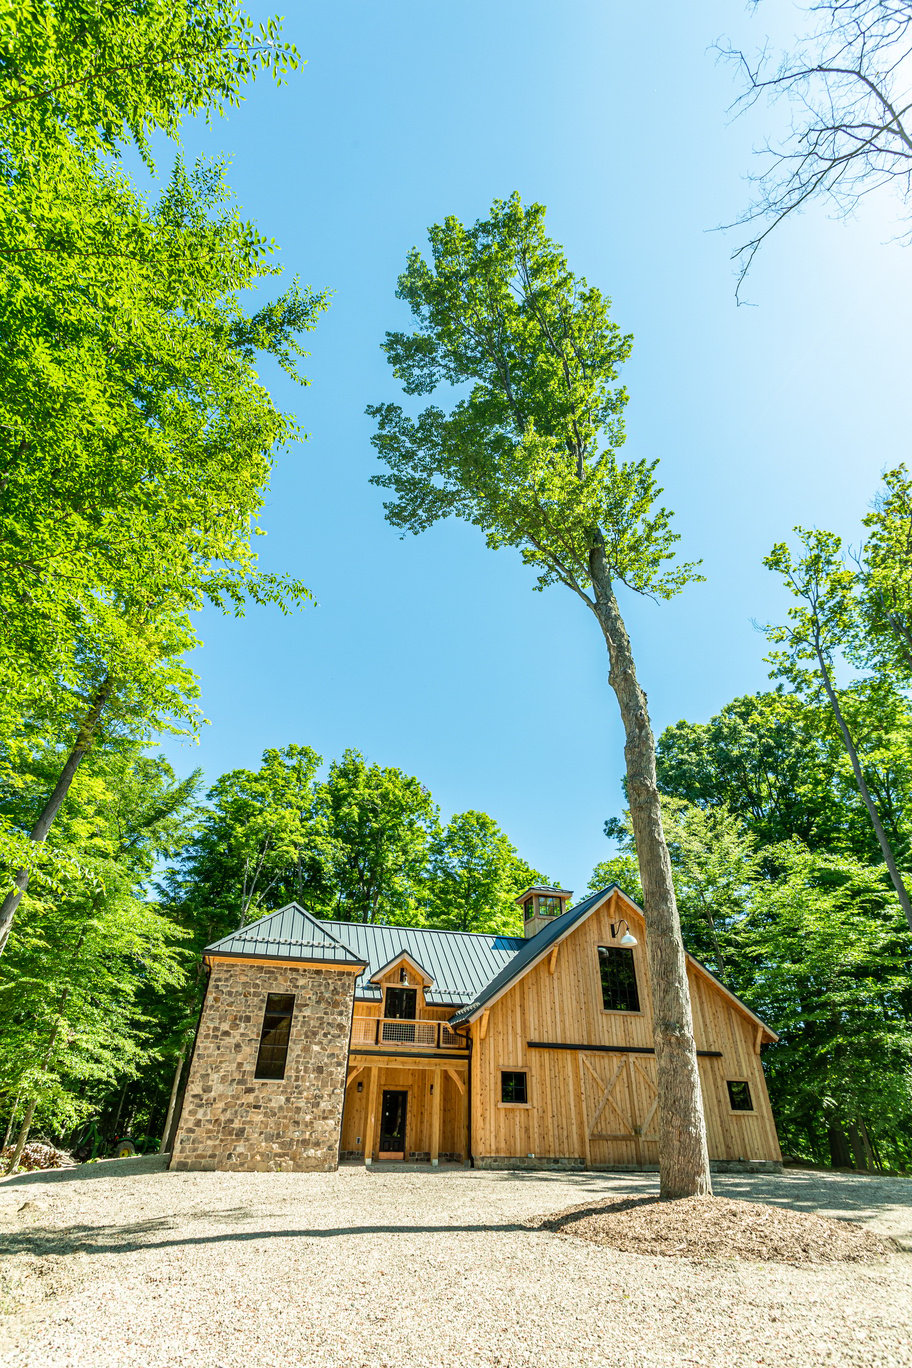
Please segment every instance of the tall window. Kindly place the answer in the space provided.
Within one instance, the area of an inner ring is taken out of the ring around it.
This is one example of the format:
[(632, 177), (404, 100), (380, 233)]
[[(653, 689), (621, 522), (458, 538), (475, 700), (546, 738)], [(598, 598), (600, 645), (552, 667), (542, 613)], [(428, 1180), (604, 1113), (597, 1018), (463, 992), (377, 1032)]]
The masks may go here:
[(267, 994), (266, 1004), (255, 1071), (255, 1079), (284, 1079), (293, 1012), (296, 995)]
[(535, 915), (534, 900), (534, 896), (530, 896), (523, 904), (524, 920), (529, 920)]
[(640, 1008), (634, 958), (632, 949), (612, 946), (608, 947), (600, 946), (598, 949), (603, 1000), (605, 1010), (638, 1012)]
[(527, 1074), (523, 1071), (501, 1071), (502, 1087), (502, 1102), (516, 1104), (527, 1104)]

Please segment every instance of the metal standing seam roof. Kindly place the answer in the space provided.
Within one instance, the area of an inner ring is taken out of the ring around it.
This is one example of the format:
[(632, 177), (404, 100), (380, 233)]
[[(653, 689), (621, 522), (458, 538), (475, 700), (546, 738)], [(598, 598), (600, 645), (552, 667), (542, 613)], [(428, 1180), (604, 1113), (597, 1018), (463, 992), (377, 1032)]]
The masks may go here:
[[(450, 1021), (461, 1025), (524, 972), (526, 968), (614, 890), (627, 897), (614, 882), (557, 917), (531, 938), (376, 924), (351, 923), (317, 919), (294, 902), (205, 947), (204, 954), (283, 960), (306, 960), (363, 968), (356, 981), (355, 996), (363, 1000), (382, 1001), (382, 989), (369, 980), (405, 950), (434, 980), (424, 993), (427, 1004), (457, 1008)], [(714, 981), (719, 989), (777, 1040), (775, 1032), (689, 953), (687, 957)]]
[(471, 1001), (515, 959), (527, 942), (520, 937), (386, 925), (327, 921), (318, 924), (332, 928), (332, 934), (368, 966), (356, 982), (356, 998), (379, 1002), (382, 998), (382, 988), (368, 980), (405, 950), (434, 980), (424, 993), (428, 1005), (460, 1007)]
[(241, 956), (274, 960), (307, 960), (332, 964), (362, 965), (366, 962), (326, 929), (325, 925), (296, 903), (292, 903), (207, 946), (203, 953), (237, 957)]

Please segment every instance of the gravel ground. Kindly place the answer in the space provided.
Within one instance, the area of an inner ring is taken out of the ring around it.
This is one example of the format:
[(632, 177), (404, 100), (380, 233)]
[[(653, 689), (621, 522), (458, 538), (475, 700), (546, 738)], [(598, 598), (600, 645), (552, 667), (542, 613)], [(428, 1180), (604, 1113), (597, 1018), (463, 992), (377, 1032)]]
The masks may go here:
[[(352, 1166), (332, 1175), (163, 1173), (157, 1159), (140, 1159), (26, 1176), (0, 1184), (0, 1249), (4, 1280), (0, 1303), (6, 1325), (0, 1355), (3, 1368), (468, 1368), (638, 1368), (854, 1365), (877, 1368), (912, 1365), (912, 1255), (900, 1252), (863, 1264), (783, 1264), (673, 1258), (618, 1251), (523, 1226), (528, 1217), (588, 1202), (655, 1191), (652, 1175), (494, 1173), (464, 1170), (369, 1172)], [(780, 1177), (719, 1176), (718, 1194), (856, 1219), (912, 1249), (912, 1182), (792, 1171)]]

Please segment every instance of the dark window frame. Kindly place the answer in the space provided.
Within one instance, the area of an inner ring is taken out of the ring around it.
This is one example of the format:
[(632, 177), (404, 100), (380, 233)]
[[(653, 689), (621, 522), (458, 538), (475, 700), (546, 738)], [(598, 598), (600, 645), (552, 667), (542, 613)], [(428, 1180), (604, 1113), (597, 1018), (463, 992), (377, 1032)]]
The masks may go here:
[[(750, 1114), (755, 1111), (749, 1081), (742, 1079), (726, 1080), (730, 1111)], [(746, 1095), (746, 1105), (741, 1104)], [(739, 1090), (737, 1096), (733, 1089)], [(738, 1097), (742, 1098), (742, 1102), (737, 1101)]]
[(633, 948), (618, 946), (603, 946), (598, 946), (599, 976), (604, 1011), (633, 1014), (642, 1012), (635, 956)]
[(531, 919), (535, 916), (535, 903), (534, 896), (531, 896), (523, 902), (523, 910), (524, 920), (527, 921)]
[[(387, 985), (385, 992), (383, 1009), (385, 1018), (397, 1020), (418, 1020), (418, 988), (398, 985)], [(405, 1001), (407, 995), (411, 995), (411, 1002), (413, 1006), (412, 1014), (392, 1012), (389, 1009), (389, 999), (391, 994), (402, 995), (400, 1000)]]
[(281, 1081), (285, 1076), (290, 1038), (297, 995), (269, 993), (266, 997), (266, 1001), (258, 1048), (254, 1077), (261, 1081)]
[[(501, 1070), (501, 1105), (528, 1106), (528, 1074), (526, 1070)], [(512, 1094), (516, 1092), (521, 1092), (521, 1096), (512, 1095), (507, 1096), (508, 1091)]]

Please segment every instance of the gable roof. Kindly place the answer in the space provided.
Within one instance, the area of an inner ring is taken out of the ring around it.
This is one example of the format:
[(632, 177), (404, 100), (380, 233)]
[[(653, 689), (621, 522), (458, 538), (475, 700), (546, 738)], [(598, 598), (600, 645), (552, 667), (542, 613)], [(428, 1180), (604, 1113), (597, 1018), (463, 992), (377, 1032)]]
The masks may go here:
[(333, 965), (363, 966), (365, 961), (326, 929), (325, 925), (296, 903), (292, 903), (247, 925), (205, 948), (204, 954), (275, 960), (308, 960)]
[(434, 981), (433, 976), (426, 969), (408, 950), (403, 949), (384, 965), (374, 973), (370, 975), (370, 981), (379, 984), (383, 977), (397, 966), (407, 963), (419, 974), (426, 989), (430, 987)]
[(550, 924), (534, 936), (520, 942), (520, 948), (514, 956), (484, 988), (480, 994), (452, 1018), (453, 1024), (460, 1024), (470, 1020), (538, 961), (546, 951), (570, 931), (590, 912), (615, 890), (620, 891), (614, 882), (604, 889), (592, 894), (574, 907), (554, 918)]
[[(529, 940), (521, 942), (522, 947), (511, 962), (488, 984), (476, 1000), (454, 1014), (450, 1021), (455, 1025), (462, 1024), (473, 1019), (544, 957), (545, 953), (606, 900), (612, 893), (616, 893), (643, 917), (643, 910), (615, 882), (592, 894), (574, 907), (553, 920), (551, 924)], [(778, 1041), (778, 1035), (739, 998), (685, 948), (685, 959), (711, 981), (716, 988), (757, 1025), (761, 1027), (770, 1041)]]
[(356, 982), (355, 998), (378, 1002), (382, 1000), (382, 987), (371, 981), (404, 951), (433, 981), (424, 993), (428, 1005), (459, 1007), (474, 1000), (527, 943), (521, 937), (374, 924), (321, 921), (317, 925), (331, 929), (332, 935), (368, 966)]

